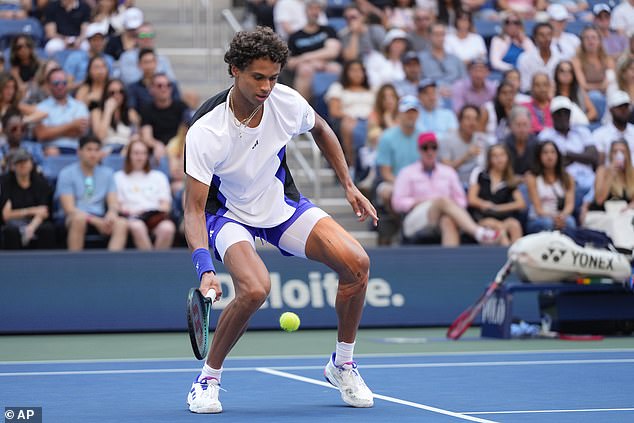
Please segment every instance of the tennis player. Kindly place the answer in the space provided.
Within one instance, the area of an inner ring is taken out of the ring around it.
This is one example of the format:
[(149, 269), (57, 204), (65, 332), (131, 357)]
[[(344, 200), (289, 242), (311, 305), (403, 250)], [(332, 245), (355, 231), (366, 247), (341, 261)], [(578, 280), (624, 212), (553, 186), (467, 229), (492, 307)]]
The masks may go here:
[(186, 138), (185, 163), (186, 182), (185, 197), (185, 233), (200, 282), (200, 292), (217, 299), (222, 295), (221, 286), (215, 273), (209, 247), (224, 264), (233, 279), (236, 296), (221, 313), (205, 365), (193, 384), (187, 399), (190, 411), (197, 413), (218, 413), (222, 411), (219, 394), (223, 361), (246, 330), (249, 320), (267, 298), (271, 284), (268, 271), (255, 249), (255, 236), (274, 245), (284, 254), (308, 258), (325, 264), (338, 273), (339, 283), (335, 306), (338, 318), (338, 343), (324, 370), (329, 382), (339, 388), (343, 401), (354, 407), (372, 407), (373, 395), (364, 382), (353, 359), (355, 339), (362, 312), (369, 273), (369, 258), (360, 244), (328, 215), (298, 192), (286, 162), (286, 146), (293, 136), (310, 131), (345, 189), (346, 197), (361, 222), (370, 217), (376, 226), (378, 219), (375, 209), (353, 184), (338, 139), (332, 130), (299, 93), (276, 82), (289, 54), (287, 46), (270, 28), (258, 27), (255, 31), (236, 34), (224, 59), (234, 80), (233, 86), (209, 99), (196, 112)]

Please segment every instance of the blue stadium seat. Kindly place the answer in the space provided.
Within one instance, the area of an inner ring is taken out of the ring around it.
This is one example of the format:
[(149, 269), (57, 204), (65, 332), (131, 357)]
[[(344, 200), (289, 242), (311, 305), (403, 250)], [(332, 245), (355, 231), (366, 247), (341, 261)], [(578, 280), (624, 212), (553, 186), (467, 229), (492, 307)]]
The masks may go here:
[(312, 85), (312, 101), (315, 111), (324, 118), (327, 119), (328, 113), (328, 109), (323, 97), (332, 83), (338, 79), (338, 75), (325, 72), (316, 72), (314, 75)]
[(43, 27), (38, 20), (31, 18), (19, 20), (0, 20), (0, 50), (8, 47), (11, 40), (15, 35), (22, 34), (28, 34), (34, 39), (36, 46), (43, 46), (45, 38)]
[(493, 36), (498, 35), (501, 31), (500, 23), (486, 19), (474, 19), (475, 32), (481, 35), (484, 39), (488, 51)]
[(45, 157), (44, 161), (42, 165), (42, 173), (54, 187), (59, 173), (64, 167), (76, 162), (78, 159), (76, 155), (60, 155), (58, 156), (51, 156)]
[(578, 36), (580, 36), (581, 32), (587, 27), (592, 26), (591, 22), (587, 22), (578, 20), (576, 21), (572, 21), (568, 23), (565, 29), (566, 32), (569, 32), (574, 34)]
[(353, 3), (353, 0), (328, 0), (326, 6), (325, 12), (328, 17), (339, 17), (343, 15), (343, 10), (349, 5)]
[(103, 160), (102, 164), (114, 170), (115, 172), (122, 169), (125, 161), (125, 157), (119, 154), (111, 154), (107, 156)]
[(342, 17), (332, 17), (328, 19), (328, 25), (332, 27), (335, 31), (335, 32), (339, 32), (342, 29), (347, 25), (346, 20)]

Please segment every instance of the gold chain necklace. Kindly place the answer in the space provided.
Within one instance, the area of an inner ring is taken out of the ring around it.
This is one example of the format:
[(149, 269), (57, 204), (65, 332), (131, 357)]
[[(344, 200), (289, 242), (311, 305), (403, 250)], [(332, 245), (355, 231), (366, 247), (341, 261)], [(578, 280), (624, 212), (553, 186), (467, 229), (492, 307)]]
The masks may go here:
[(240, 121), (235, 114), (235, 110), (233, 100), (233, 88), (229, 94), (229, 107), (238, 126), (239, 134), (239, 138), (242, 139), (242, 130), (248, 126), (251, 121), (262, 107), (263, 103), (257, 106), (249, 116), (243, 120)]

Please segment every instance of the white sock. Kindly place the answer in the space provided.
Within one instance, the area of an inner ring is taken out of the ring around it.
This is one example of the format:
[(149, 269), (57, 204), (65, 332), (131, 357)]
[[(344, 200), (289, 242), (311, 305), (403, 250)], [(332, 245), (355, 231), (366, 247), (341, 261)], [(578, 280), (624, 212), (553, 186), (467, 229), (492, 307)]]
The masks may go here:
[(353, 361), (353, 354), (355, 343), (337, 342), (336, 346), (335, 359), (335, 365), (340, 366), (345, 363)]
[(221, 380), (222, 369), (216, 369), (212, 368), (205, 363), (202, 369), (201, 376), (202, 377), (212, 377), (218, 380), (219, 384)]

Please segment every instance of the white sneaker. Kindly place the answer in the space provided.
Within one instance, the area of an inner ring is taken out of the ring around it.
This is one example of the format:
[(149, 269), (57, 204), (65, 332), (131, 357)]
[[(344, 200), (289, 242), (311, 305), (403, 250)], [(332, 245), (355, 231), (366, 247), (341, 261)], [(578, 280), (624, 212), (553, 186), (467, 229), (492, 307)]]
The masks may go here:
[(373, 406), (373, 394), (367, 386), (358, 371), (356, 361), (345, 363), (341, 366), (334, 365), (335, 356), (334, 352), (324, 370), (325, 379), (331, 384), (340, 390), (343, 401), (347, 404), (353, 407), (367, 408)]
[(479, 226), (476, 232), (474, 237), (478, 243), (483, 244), (496, 244), (499, 242), (501, 234), (499, 231)]
[(219, 400), (219, 395), (220, 385), (217, 379), (212, 377), (204, 377), (198, 376), (194, 382), (187, 398), (187, 402), (189, 406), (189, 410), (194, 413), (222, 413), (222, 406)]

